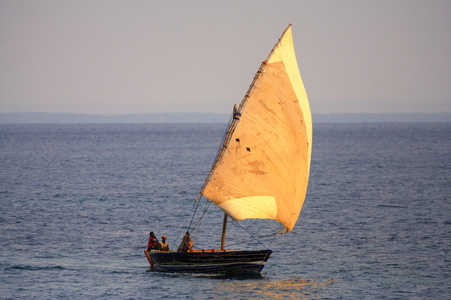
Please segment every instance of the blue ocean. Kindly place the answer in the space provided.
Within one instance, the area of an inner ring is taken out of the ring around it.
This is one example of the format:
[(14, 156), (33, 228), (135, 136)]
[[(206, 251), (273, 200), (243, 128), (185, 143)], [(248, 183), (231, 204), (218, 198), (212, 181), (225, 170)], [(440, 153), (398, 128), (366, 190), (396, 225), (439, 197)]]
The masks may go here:
[[(451, 123), (318, 123), (313, 126), (313, 147), (310, 179), (305, 203), (295, 228), (286, 235), (254, 239), (282, 228), (275, 222), (252, 220), (228, 223), (226, 249), (270, 249), (274, 251), (260, 276), (222, 276), (162, 273), (151, 270), (143, 252), (150, 231), (167, 236), (171, 248), (177, 248), (189, 220), (194, 201), (215, 158), (226, 124), (0, 124), (0, 299), (274, 299), (451, 299)], [(219, 248), (223, 213), (211, 204), (196, 237), (194, 248)]]

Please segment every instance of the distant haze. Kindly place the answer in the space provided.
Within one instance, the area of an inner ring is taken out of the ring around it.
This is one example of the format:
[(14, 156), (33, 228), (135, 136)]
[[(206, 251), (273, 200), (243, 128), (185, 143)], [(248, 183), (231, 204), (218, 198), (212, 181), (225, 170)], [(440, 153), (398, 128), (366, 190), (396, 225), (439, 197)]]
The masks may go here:
[[(106, 115), (84, 114), (60, 113), (0, 113), (0, 124), (50, 124), (75, 123), (79, 124), (94, 123), (191, 123), (227, 123), (231, 118), (231, 114), (211, 113), (163, 113), (141, 114)], [(451, 113), (387, 113), (383, 114), (353, 113), (345, 114), (313, 114), (313, 123), (369, 123), (373, 122), (386, 123), (392, 123), (407, 122), (411, 123), (418, 122), (451, 122)]]
[(293, 35), (296, 54), (313, 113), (321, 114), (340, 113), (362, 113), (451, 112), (451, 0), (338, 1), (133, 1), (51, 1), (24, 1), (0, 1), (0, 113), (31, 112), (102, 114), (180, 113), (189, 112), (230, 113), (234, 103), (241, 101), (256, 71), (289, 23), (293, 23)]

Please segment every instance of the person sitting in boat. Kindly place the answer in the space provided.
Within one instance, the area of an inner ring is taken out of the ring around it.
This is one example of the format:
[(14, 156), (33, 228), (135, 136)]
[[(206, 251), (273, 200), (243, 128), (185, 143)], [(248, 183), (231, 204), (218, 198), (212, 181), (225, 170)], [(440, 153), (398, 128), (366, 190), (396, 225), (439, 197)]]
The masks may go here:
[(149, 237), (147, 251), (156, 250), (160, 249), (159, 248), (158, 246), (159, 244), (157, 238), (155, 236), (154, 232), (150, 232), (150, 236)]
[(164, 235), (162, 236), (162, 240), (159, 244), (159, 250), (161, 251), (165, 251), (165, 252), (169, 251), (169, 246), (167, 242), (166, 241), (166, 236)]
[(190, 232), (189, 234), (188, 230), (183, 238), (182, 242), (179, 247), (177, 251), (180, 252), (193, 252), (192, 246), (193, 248), (193, 242), (191, 238), (190, 237)]

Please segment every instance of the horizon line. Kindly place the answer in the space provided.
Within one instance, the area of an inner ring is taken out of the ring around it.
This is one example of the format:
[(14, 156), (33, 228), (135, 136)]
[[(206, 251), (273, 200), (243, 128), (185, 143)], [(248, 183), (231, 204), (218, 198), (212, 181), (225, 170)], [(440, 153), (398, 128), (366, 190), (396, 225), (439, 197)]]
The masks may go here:
[[(185, 113), (187, 112), (177, 113), (170, 112), (164, 113), (128, 113), (113, 115), (87, 114), (79, 113), (58, 113), (33, 112), (29, 113), (0, 113), (0, 124), (33, 124), (56, 123), (62, 124), (67, 123), (167, 123), (227, 123), (230, 119), (232, 114), (222, 113), (207, 113), (199, 112)], [(313, 123), (372, 123), (377, 122), (381, 123), (412, 122), (451, 122), (451, 112), (438, 112), (436, 113), (331, 113), (316, 113), (312, 114)]]
[[(103, 116), (114, 116), (137, 115), (142, 115), (165, 114), (210, 114), (231, 115), (231, 113), (221, 112), (199, 112), (195, 111), (183, 112), (141, 112), (119, 113), (99, 113), (77, 112), (57, 112), (39, 111), (35, 112), (31, 111), (27, 111), (23, 112), (0, 112), (0, 115), (7, 114), (57, 114), (80, 115)], [(419, 112), (415, 111), (413, 112), (324, 112), (312, 113), (312, 115), (333, 115), (356, 114), (383, 115), (384, 114), (426, 114), (424, 115), (433, 114), (451, 114), (451, 111), (447, 112), (440, 111), (434, 112)]]

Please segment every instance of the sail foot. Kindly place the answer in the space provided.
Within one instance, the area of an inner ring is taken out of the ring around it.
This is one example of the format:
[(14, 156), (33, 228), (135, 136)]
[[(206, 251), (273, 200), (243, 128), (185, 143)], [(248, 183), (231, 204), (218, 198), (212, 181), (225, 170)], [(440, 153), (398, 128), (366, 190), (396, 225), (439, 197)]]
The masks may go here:
[(277, 206), (275, 197), (269, 196), (252, 196), (250, 197), (245, 197), (227, 200), (217, 206), (222, 210), (234, 220), (238, 221), (246, 219), (277, 219)]

